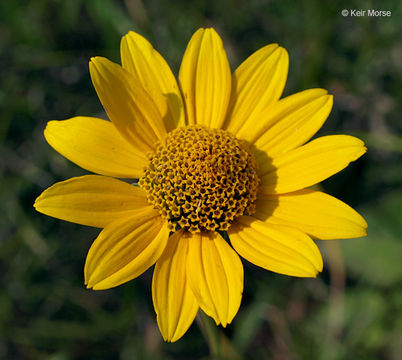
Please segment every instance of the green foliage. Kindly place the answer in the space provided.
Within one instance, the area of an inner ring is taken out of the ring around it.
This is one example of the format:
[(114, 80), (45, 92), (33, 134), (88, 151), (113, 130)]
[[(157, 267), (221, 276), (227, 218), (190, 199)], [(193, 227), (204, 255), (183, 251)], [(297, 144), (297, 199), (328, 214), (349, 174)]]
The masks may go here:
[[(216, 1), (100, 0), (16, 0), (0, 2), (0, 212), (0, 358), (64, 360), (75, 359), (198, 359), (210, 357), (232, 359), (399, 359), (402, 352), (402, 268), (399, 261), (402, 250), (402, 160), (402, 127), (400, 119), (402, 99), (401, 6), (397, 0), (381, 2), (381, 10), (392, 10), (392, 17), (341, 17), (341, 9), (378, 9), (376, 3), (361, 1), (336, 2), (312, 0), (301, 2), (285, 0)], [(365, 238), (319, 243), (325, 255), (325, 271), (318, 279), (293, 279), (266, 272), (245, 262), (246, 278), (242, 307), (232, 324), (225, 329), (210, 327), (207, 319), (198, 319), (182, 340), (173, 344), (164, 344), (157, 330), (150, 289), (152, 270), (132, 282), (111, 290), (96, 292), (86, 290), (83, 284), (83, 267), (87, 250), (99, 231), (52, 219), (35, 212), (31, 204), (41, 191), (55, 182), (86, 173), (54, 152), (45, 142), (42, 133), (47, 121), (79, 115), (103, 116), (103, 111), (90, 82), (88, 63), (90, 56), (101, 55), (118, 62), (120, 36), (132, 29), (146, 36), (165, 57), (177, 73), (184, 49), (192, 33), (200, 26), (214, 26), (222, 36), (233, 68), (259, 47), (271, 42), (277, 42), (286, 47), (290, 55), (289, 78), (285, 95), (311, 87), (324, 87), (335, 95), (334, 109), (320, 134), (339, 133), (357, 134), (367, 142), (369, 150), (366, 156), (341, 173), (323, 183), (324, 189), (360, 210), (369, 223), (369, 236)], [(209, 331), (210, 347), (202, 335)]]

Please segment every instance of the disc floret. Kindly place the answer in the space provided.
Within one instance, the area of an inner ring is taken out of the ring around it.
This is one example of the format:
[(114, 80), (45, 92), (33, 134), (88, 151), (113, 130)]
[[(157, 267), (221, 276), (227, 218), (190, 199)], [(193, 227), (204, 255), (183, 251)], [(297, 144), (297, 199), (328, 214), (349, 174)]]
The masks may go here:
[(202, 126), (196, 125), (178, 128), (168, 134), (162, 142), (158, 145), (155, 153), (150, 155), (150, 162), (138, 184), (147, 192), (148, 200), (160, 213), (167, 220), (172, 231), (184, 229), (193, 233), (203, 231), (226, 231), (237, 217), (245, 214), (249, 215), (254, 212), (257, 190), (259, 182), (256, 162), (246, 143), (225, 130), (217, 129), (208, 129)]

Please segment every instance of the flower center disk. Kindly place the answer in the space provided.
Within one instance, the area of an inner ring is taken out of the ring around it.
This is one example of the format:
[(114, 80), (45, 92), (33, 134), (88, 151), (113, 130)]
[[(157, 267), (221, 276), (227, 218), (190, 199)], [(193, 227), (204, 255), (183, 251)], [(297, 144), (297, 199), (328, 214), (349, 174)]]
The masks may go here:
[(216, 129), (208, 129), (198, 125), (178, 128), (168, 134), (158, 146), (154, 154), (150, 155), (150, 163), (139, 182), (140, 186), (147, 192), (148, 201), (159, 211), (162, 217), (166, 218), (172, 231), (183, 229), (193, 232), (208, 231), (226, 231), (235, 218), (242, 215), (250, 215), (254, 212), (256, 195), (259, 182), (256, 162), (246, 143), (236, 138), (230, 133), (224, 130)]

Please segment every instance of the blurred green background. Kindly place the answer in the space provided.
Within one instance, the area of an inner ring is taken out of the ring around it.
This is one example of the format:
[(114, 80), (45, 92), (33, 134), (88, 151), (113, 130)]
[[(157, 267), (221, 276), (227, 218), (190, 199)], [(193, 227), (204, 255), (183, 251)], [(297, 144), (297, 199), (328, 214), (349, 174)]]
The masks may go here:
[[(203, 359), (207, 358), (250, 359), (402, 359), (402, 127), (402, 20), (401, 1), (356, 1), (338, 2), (314, 0), (299, 2), (286, 0), (264, 1), (209, 0), (187, 1), (128, 0), (122, 1), (98, 0), (5, 0), (0, 2), (0, 212), (0, 359)], [(245, 289), (241, 309), (232, 324), (225, 329), (212, 327), (212, 340), (207, 341), (196, 322), (181, 340), (173, 344), (165, 344), (157, 330), (150, 289), (152, 270), (132, 282), (111, 290), (96, 292), (86, 290), (83, 284), (83, 269), (86, 253), (98, 230), (53, 219), (35, 212), (32, 205), (35, 198), (52, 183), (87, 173), (53, 151), (42, 136), (47, 120), (63, 119), (77, 115), (102, 116), (102, 109), (91, 83), (88, 70), (90, 56), (101, 55), (119, 63), (119, 38), (131, 29), (147, 37), (165, 57), (176, 73), (187, 42), (194, 31), (201, 26), (213, 26), (222, 36), (233, 69), (252, 52), (270, 42), (277, 42), (288, 50), (290, 57), (289, 78), (284, 95), (315, 87), (327, 88), (335, 97), (334, 109), (319, 135), (341, 133), (360, 136), (370, 148), (364, 157), (322, 184), (324, 190), (358, 209), (369, 223), (369, 236), (361, 239), (319, 242), (326, 268), (317, 279), (296, 279), (270, 273), (245, 262)], [(391, 10), (391, 17), (342, 17), (343, 8)]]

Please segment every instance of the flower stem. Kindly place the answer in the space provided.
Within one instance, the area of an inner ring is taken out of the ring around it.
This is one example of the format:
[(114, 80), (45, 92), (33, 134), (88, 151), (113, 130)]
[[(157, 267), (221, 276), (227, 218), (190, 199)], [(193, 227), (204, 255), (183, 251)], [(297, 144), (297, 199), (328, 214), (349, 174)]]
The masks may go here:
[(199, 311), (196, 318), (197, 323), (208, 345), (212, 358), (217, 359), (221, 358), (221, 353), (219, 335), (219, 331), (215, 325), (210, 318), (201, 311)]

